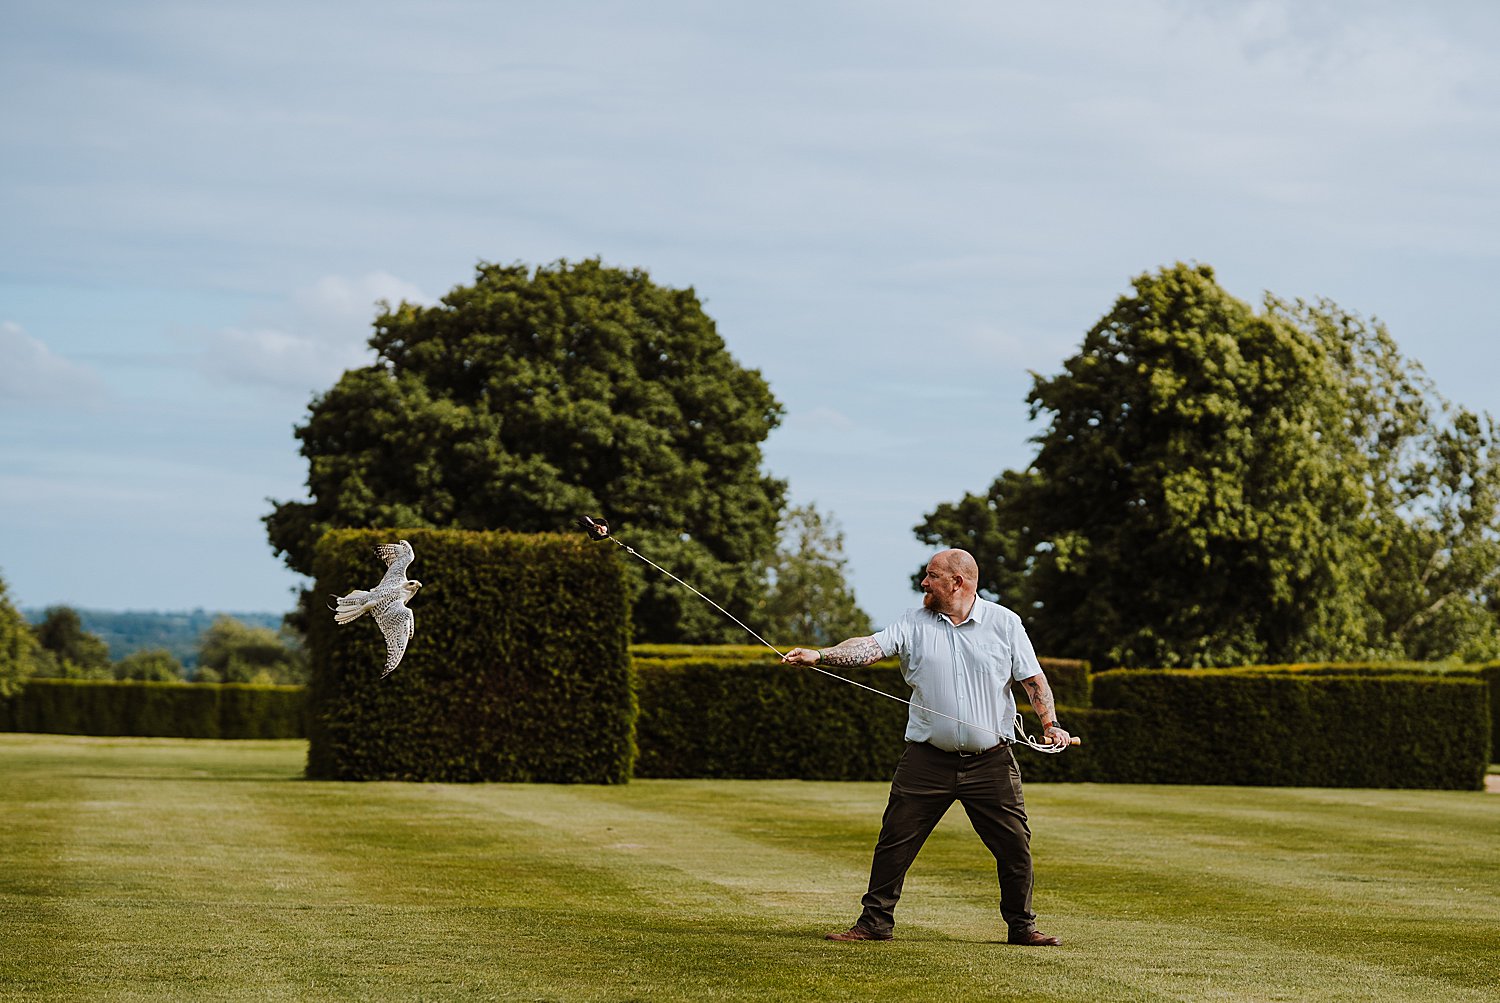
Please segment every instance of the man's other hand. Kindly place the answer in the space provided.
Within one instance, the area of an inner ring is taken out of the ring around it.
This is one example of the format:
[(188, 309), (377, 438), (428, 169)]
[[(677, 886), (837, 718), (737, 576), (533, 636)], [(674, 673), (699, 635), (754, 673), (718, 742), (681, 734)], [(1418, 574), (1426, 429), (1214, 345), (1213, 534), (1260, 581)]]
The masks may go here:
[(1063, 729), (1055, 724), (1044, 729), (1044, 738), (1049, 745), (1060, 746), (1065, 746), (1069, 744), (1071, 736)]

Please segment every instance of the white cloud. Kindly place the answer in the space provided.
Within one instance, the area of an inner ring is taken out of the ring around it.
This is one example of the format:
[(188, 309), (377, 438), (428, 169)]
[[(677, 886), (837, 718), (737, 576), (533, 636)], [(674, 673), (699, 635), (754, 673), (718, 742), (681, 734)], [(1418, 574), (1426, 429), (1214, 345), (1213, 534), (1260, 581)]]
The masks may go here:
[(1111, 93), (1075, 93), (1071, 122), (1102, 138), (1117, 163), (1134, 175), (1168, 180), (1167, 194), (1180, 200), (1189, 190), (1225, 195), (1254, 208), (1283, 207), (1312, 214), (1322, 225), (1334, 225), (1351, 217), (1418, 222), (1433, 213), (1432, 194), (1445, 188), (1444, 179), (1467, 174), (1475, 163), (1486, 162), (1496, 116), (1490, 101), (1496, 75), (1482, 46), (1416, 8), (1372, 10), (1364, 16), (1283, 0), (1264, 0), (1242, 5), (1173, 5), (1175, 16), (1162, 18), (1160, 59), (1120, 66), (1125, 82)]
[[(379, 0), (376, 15), (352, 20), (326, 5), (146, 3), (96, 6), (84, 34), (63, 5), (30, 4), (0, 32), (0, 87), (29, 98), (0, 106), (0, 295), (8, 316), (47, 338), (42, 349), (12, 326), (0, 333), (0, 402), (28, 399), (86, 360), (129, 408), (120, 421), (38, 422), (15, 438), (57, 450), (81, 441), (133, 458), (190, 446), (233, 470), (266, 469), (282, 483), (301, 466), (285, 430), (312, 392), (366, 362), (374, 300), (408, 298), (464, 280), (476, 259), (542, 261), (594, 255), (700, 291), (736, 357), (762, 369), (790, 413), (765, 446), (772, 471), (845, 523), (862, 598), (874, 612), (900, 609), (920, 553), (902, 552), (921, 513), (1029, 460), (1026, 368), (1052, 373), (1135, 274), (1181, 259), (1212, 263), (1237, 295), (1324, 295), (1384, 319), (1452, 397), (1499, 413), (1486, 292), (1500, 248), (1500, 190), (1492, 183), (1500, 114), (1500, 5), (1359, 0), (1150, 0), (1025, 6), (977, 0), (914, 4), (631, 5), (423, 6), (420, 17)], [(15, 445), (0, 440), (0, 494), (41, 490), (16, 478)], [(226, 481), (208, 476), (183, 481), (218, 501)], [(105, 580), (79, 563), (76, 581)], [(283, 489), (246, 486), (252, 500)], [(89, 525), (114, 516), (107, 499)], [(212, 379), (181, 379), (186, 364)]]
[(234, 384), (247, 384), (299, 392), (330, 383), (345, 369), (361, 365), (369, 360), (358, 341), (340, 344), (275, 329), (226, 328), (215, 334), (208, 348), (197, 360), (201, 372), (215, 381)]
[(296, 305), (308, 321), (327, 329), (368, 329), (376, 302), (384, 301), (394, 305), (404, 301), (420, 305), (429, 305), (434, 302), (415, 285), (381, 270), (353, 279), (332, 275), (322, 277), (310, 286), (298, 291), (295, 297)]
[(104, 383), (94, 370), (53, 353), (45, 343), (27, 333), (14, 321), (2, 321), (0, 328), (0, 406), (6, 403), (66, 405), (73, 408), (82, 407), (91, 409), (98, 406), (104, 393)]
[(428, 306), (434, 301), (413, 284), (381, 271), (354, 278), (329, 274), (294, 293), (286, 319), (263, 325), (226, 327), (213, 334), (197, 360), (199, 371), (216, 382), (256, 386), (300, 394), (329, 387), (345, 370), (369, 364), (372, 356), (366, 344), (379, 300), (394, 304), (405, 301)]

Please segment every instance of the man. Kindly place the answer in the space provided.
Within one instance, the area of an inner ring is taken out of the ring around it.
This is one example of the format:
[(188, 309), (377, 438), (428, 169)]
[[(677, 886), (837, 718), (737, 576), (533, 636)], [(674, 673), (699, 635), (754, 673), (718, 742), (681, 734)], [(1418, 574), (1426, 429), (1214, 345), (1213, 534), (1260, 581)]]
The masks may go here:
[(782, 661), (798, 665), (862, 666), (899, 653), (903, 675), (913, 691), (904, 751), (894, 775), (859, 919), (849, 930), (826, 935), (834, 941), (889, 941), (893, 938), (894, 914), (906, 874), (924, 841), (955, 799), (962, 804), (975, 830), (997, 861), (1001, 914), (1008, 928), (1008, 943), (1030, 946), (1056, 946), (1061, 940), (1039, 932), (1031, 906), (1033, 881), (1028, 826), (1018, 768), (1011, 751), (1016, 707), (1010, 684), (1020, 682), (1040, 719), (1048, 744), (1067, 745), (1071, 737), (1058, 724), (1053, 695), (1017, 614), (977, 596), (977, 563), (965, 550), (946, 550), (932, 557), (921, 583), (923, 604), (872, 636), (848, 639), (827, 650), (793, 648)]

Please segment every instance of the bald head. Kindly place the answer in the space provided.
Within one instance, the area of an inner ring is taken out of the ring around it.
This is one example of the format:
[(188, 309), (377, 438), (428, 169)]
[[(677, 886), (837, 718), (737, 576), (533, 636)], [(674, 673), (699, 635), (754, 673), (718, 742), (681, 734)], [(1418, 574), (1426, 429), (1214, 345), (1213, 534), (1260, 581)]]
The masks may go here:
[(978, 569), (977, 562), (969, 552), (959, 549), (948, 549), (934, 556), (933, 560), (942, 562), (942, 566), (950, 575), (961, 575), (972, 587), (977, 583)]
[(957, 549), (949, 549), (936, 554), (929, 562), (920, 586), (924, 594), (923, 605), (928, 609), (945, 614), (957, 621), (967, 616), (977, 594), (978, 564), (969, 552)]

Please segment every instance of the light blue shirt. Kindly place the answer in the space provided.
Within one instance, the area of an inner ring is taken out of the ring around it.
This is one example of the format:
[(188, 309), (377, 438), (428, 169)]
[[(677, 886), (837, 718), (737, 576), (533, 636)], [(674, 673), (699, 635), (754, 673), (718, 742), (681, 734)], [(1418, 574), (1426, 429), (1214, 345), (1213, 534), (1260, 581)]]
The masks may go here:
[(912, 702), (977, 726), (973, 728), (912, 706), (909, 713), (905, 738), (912, 742), (927, 742), (946, 751), (981, 752), (1003, 741), (1014, 741), (1016, 705), (1010, 685), (1043, 672), (1019, 616), (1007, 608), (978, 597), (967, 619), (956, 624), (946, 615), (921, 607), (912, 609), (873, 636), (887, 657), (899, 654), (902, 674), (912, 689)]

